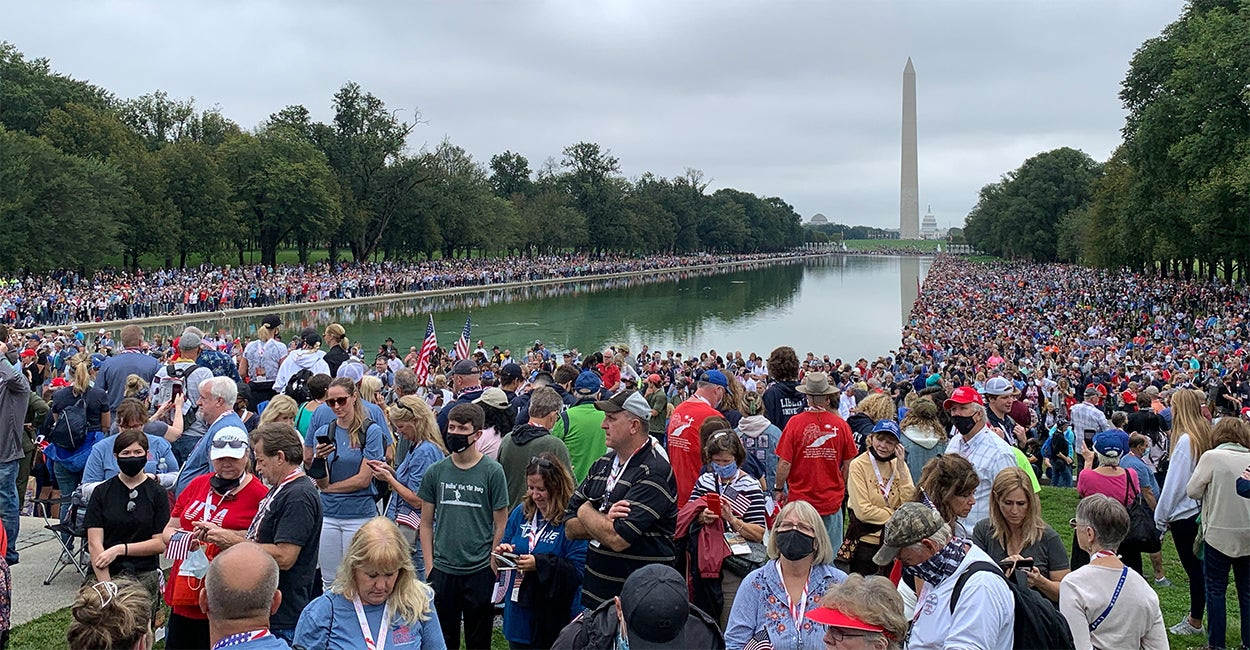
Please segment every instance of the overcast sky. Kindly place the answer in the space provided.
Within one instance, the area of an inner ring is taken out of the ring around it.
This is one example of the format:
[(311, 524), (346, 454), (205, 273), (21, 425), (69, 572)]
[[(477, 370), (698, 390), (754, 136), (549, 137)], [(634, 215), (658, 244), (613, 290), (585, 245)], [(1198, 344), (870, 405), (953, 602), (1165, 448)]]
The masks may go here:
[(30, 57), (49, 57), (55, 69), (129, 98), (158, 89), (214, 107), (249, 130), (286, 104), (305, 104), (319, 120), (331, 118), (330, 96), (347, 80), (355, 81), (409, 118), (416, 109), (427, 122), (414, 132), (413, 149), (448, 138), (484, 164), (504, 149), (525, 154), (534, 169), (575, 141), (595, 141), (619, 157), (624, 175), (679, 175), (689, 166), (703, 171), (713, 190), (726, 186), (785, 199), (806, 219), (818, 212), (839, 223), (898, 226), (902, 70), (909, 55), (917, 71), (920, 199), (922, 215), (930, 204), (942, 227), (960, 225), (981, 187), (1040, 151), (1070, 145), (1104, 161), (1118, 143), (1125, 113), (1116, 95), (1134, 49), (1180, 15), (1181, 0), (918, 2), (642, 2), (603, 2), (6, 2), (1, 35)]

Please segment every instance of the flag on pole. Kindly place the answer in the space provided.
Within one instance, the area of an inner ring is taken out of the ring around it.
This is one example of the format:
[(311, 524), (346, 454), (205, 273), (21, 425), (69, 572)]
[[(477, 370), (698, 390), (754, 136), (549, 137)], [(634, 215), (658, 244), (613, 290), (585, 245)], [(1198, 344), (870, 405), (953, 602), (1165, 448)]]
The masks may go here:
[(419, 357), (414, 372), (416, 376), (418, 384), (423, 386), (428, 378), (431, 355), (437, 350), (437, 344), (432, 314), (429, 317), (425, 338), (419, 353)]
[(471, 331), (471, 315), (466, 318), (466, 322), (461, 334), (455, 345), (456, 359), (469, 359)]

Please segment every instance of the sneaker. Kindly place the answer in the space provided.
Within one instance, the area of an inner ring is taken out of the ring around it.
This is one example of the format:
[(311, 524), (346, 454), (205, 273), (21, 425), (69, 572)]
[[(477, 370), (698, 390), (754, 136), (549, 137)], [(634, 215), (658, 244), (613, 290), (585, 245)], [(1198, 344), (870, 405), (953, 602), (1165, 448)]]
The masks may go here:
[(1168, 632), (1175, 635), (1197, 635), (1204, 634), (1204, 629), (1201, 627), (1195, 627), (1190, 624), (1188, 617), (1184, 618), (1177, 624), (1168, 628)]
[(1157, 587), (1164, 588), (1173, 586), (1173, 584), (1166, 576), (1154, 579), (1154, 585)]
[(69, 565), (74, 563), (74, 559), (72, 556), (71, 552), (63, 551), (59, 559), (60, 564), (65, 565)]

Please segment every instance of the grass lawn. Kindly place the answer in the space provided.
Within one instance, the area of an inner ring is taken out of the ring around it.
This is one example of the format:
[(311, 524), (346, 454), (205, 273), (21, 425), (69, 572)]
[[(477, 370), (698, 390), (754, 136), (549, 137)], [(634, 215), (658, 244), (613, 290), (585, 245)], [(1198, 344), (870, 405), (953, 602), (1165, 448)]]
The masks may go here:
[(883, 248), (917, 248), (924, 251), (934, 251), (939, 244), (945, 244), (945, 240), (908, 240), (886, 239), (866, 239), (862, 240), (844, 240), (846, 247), (851, 250), (871, 250)]
[[(10, 638), (10, 647), (16, 650), (34, 649), (43, 650), (60, 650), (66, 648), (65, 631), (70, 622), (69, 608), (65, 608), (14, 628)], [(1157, 589), (1164, 615), (1165, 624), (1169, 626), (1178, 622), (1188, 609), (1188, 580), (1179, 562), (1172, 540), (1169, 536), (1163, 543), (1164, 570), (1174, 586)], [(1071, 537), (1068, 521), (1074, 515), (1077, 499), (1076, 489), (1043, 487), (1041, 497), (1044, 518), (1059, 534), (1070, 553)], [(1236, 611), (1236, 596), (1230, 581), (1230, 593), (1226, 601), (1229, 605), (1227, 647), (1238, 648), (1239, 617)], [(1205, 636), (1169, 636), (1170, 647), (1175, 649), (1196, 648), (1206, 644)], [(492, 650), (506, 650), (507, 644), (497, 629), (492, 644)], [(1143, 558), (1146, 568), (1150, 567), (1148, 558)]]

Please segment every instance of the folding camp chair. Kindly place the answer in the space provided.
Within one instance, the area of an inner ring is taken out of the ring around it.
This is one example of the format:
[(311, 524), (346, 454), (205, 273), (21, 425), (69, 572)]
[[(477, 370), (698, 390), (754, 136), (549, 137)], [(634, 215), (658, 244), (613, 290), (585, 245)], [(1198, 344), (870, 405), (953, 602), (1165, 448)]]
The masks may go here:
[[(90, 562), (86, 539), (85, 516), (87, 502), (82, 485), (72, 495), (51, 499), (33, 499), (44, 520), (46, 529), (51, 532), (62, 549), (61, 553), (53, 560), (53, 564), (43, 584), (48, 585), (68, 567), (72, 566), (80, 575), (84, 582), (89, 576)], [(52, 508), (59, 506), (61, 511), (59, 520), (51, 516)], [(71, 545), (77, 546), (77, 550), (71, 550)]]

